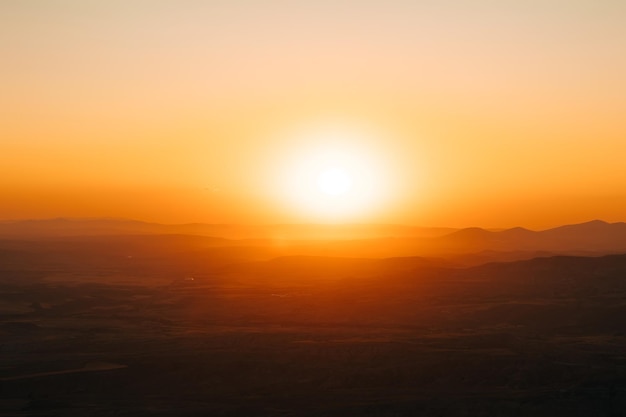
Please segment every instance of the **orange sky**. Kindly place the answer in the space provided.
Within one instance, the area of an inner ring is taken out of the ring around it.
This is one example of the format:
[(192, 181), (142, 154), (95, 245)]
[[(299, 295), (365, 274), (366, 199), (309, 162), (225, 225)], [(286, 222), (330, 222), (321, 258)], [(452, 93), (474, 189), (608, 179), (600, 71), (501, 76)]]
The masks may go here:
[(105, 1), (6, 1), (0, 2), (0, 219), (70, 216), (114, 216), (164, 222), (251, 223), (320, 221), (309, 212), (293, 207), (281, 193), (276, 171), (287, 177), (298, 149), (308, 149), (306, 140), (292, 132), (332, 120), (372, 132), (363, 147), (381, 161), (376, 169), (386, 171), (388, 191), (373, 208), (342, 220), (425, 225), (506, 227), (519, 225), (538, 228), (599, 218), (611, 221), (626, 221), (626, 15), (626, 3), (614, 1), (356, 1)]

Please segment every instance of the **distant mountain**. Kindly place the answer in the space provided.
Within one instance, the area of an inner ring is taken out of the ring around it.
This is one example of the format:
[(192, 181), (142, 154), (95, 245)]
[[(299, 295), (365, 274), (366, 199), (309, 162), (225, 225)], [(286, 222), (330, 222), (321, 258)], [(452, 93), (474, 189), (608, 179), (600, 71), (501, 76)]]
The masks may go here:
[(626, 251), (626, 223), (609, 223), (598, 220), (579, 224), (567, 225), (542, 231), (533, 231), (522, 228), (517, 228), (494, 232), (478, 228), (471, 228), (459, 230), (448, 235), (433, 239), (433, 245), (439, 250), (447, 250), (453, 252), (476, 252), (489, 250), (506, 251), (588, 251), (604, 252), (611, 251), (617, 252)]
[(159, 232), (159, 225), (134, 220), (105, 218), (87, 219), (53, 218), (55, 219), (46, 219), (7, 221), (0, 222), (0, 237), (41, 237), (64, 236), (108, 235), (131, 234), (151, 234)]
[[(251, 247), (269, 249), (278, 256), (319, 256), (365, 258), (411, 257), (416, 256), (454, 259), (466, 266), (491, 261), (527, 259), (532, 257), (562, 254), (592, 256), (614, 253), (626, 253), (626, 223), (609, 223), (598, 220), (579, 224), (567, 225), (541, 231), (532, 231), (521, 227), (497, 231), (475, 228), (458, 229), (432, 228), (379, 224), (345, 224), (333, 225), (301, 224), (249, 225), (191, 224), (169, 225), (122, 219), (60, 219), (55, 219), (0, 222), (0, 239), (69, 239), (109, 237), (107, 244), (114, 244), (115, 237), (135, 236), (134, 243), (141, 236), (153, 236), (149, 241), (151, 245), (161, 245), (164, 249), (170, 245), (195, 245), (199, 247)], [(159, 241), (158, 235), (178, 236)]]
[(405, 237), (424, 238), (446, 235), (458, 229), (450, 228), (428, 228), (398, 225), (378, 224), (303, 224), (245, 225), (215, 224), (194, 223), (169, 225), (124, 219), (101, 218), (87, 219), (56, 218), (54, 219), (8, 221), (0, 222), (0, 237), (52, 237), (145, 234), (178, 234), (208, 236), (235, 239), (270, 239), (303, 240), (366, 239), (390, 237)]

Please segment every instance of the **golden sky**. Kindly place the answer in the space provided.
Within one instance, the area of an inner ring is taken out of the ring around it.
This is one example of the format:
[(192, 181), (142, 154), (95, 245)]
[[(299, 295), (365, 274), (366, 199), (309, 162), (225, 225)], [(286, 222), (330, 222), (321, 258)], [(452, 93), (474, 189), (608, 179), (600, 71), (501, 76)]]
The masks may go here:
[(0, 11), (0, 219), (52, 217), (127, 217), (159, 222), (276, 223), (324, 221), (292, 201), (281, 181), (293, 175), (322, 141), (331, 149), (333, 141), (321, 133), (327, 124), (344, 126), (351, 132), (349, 152), (365, 155), (354, 181), (384, 178), (368, 202), (341, 221), (417, 224), (427, 226), (545, 227), (599, 218), (613, 222), (626, 219), (626, 2), (609, 0), (474, 1), (344, 0), (326, 1), (246, 0), (177, 1), (3, 0)]

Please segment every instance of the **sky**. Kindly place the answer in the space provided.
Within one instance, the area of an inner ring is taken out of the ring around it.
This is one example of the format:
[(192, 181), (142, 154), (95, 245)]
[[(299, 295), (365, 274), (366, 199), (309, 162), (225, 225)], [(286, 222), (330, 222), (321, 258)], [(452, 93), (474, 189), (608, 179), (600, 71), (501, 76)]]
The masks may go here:
[[(0, 219), (63, 217), (121, 217), (168, 223), (204, 222), (217, 223), (370, 222), (439, 226), (528, 227), (537, 229), (595, 219), (626, 221), (626, 2), (615, 0), (470, 1), (346, 0), (223, 0), (109, 0), (2, 0), (0, 10)], [(342, 153), (356, 188), (343, 198), (341, 211), (320, 209), (326, 196), (296, 181), (315, 156)]]

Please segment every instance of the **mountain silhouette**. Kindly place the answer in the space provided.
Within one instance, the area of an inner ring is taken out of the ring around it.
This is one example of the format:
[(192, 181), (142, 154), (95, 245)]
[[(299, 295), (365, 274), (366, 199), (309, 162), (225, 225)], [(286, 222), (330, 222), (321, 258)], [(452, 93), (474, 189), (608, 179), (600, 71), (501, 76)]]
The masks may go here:
[[(60, 219), (55, 219), (0, 222), (0, 239), (28, 239), (49, 238), (61, 240), (104, 237), (109, 236), (111, 245), (117, 235), (122, 242), (122, 236), (134, 236), (133, 241), (144, 235), (146, 240), (165, 248), (174, 241), (216, 247), (256, 247), (271, 248), (275, 255), (385, 258), (418, 256), (427, 257), (457, 257), (461, 255), (477, 254), (473, 260), (466, 258), (470, 265), (478, 261), (527, 259), (538, 253), (545, 255), (565, 254), (574, 255), (597, 255), (626, 252), (626, 222), (610, 223), (598, 220), (577, 224), (566, 225), (540, 231), (534, 231), (520, 227), (497, 231), (474, 227), (462, 229), (433, 228), (380, 224), (350, 224), (328, 225), (302, 224), (252, 225), (191, 224), (169, 225), (122, 219)], [(192, 236), (204, 238), (199, 241)]]

